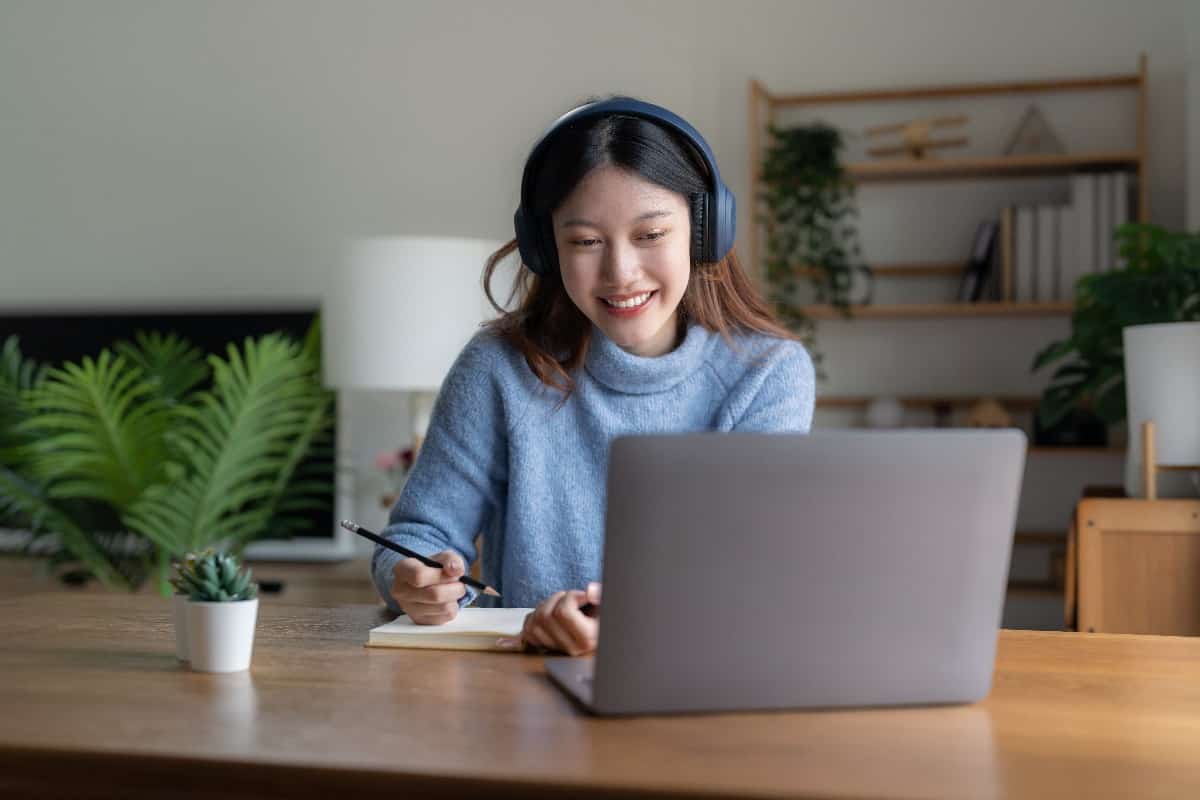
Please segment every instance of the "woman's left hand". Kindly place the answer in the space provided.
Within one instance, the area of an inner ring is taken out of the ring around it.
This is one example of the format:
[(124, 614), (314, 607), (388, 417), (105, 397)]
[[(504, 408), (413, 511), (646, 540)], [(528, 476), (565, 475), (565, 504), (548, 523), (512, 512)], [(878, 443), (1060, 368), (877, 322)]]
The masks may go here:
[(597, 615), (601, 596), (601, 583), (592, 582), (585, 591), (574, 590), (558, 592), (541, 602), (526, 618), (520, 636), (515, 639), (507, 638), (499, 640), (498, 645), (509, 649), (530, 648), (541, 648), (574, 656), (588, 655), (595, 651), (598, 634), (598, 618), (584, 613), (581, 609), (587, 602), (595, 605)]

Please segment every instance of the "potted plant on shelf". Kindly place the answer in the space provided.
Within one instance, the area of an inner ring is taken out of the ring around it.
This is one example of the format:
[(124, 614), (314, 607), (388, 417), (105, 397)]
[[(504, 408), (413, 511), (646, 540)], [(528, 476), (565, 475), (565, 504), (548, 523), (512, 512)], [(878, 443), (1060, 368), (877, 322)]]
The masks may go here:
[[(1126, 268), (1084, 276), (1078, 282), (1070, 336), (1043, 349), (1034, 359), (1033, 370), (1064, 361), (1054, 373), (1037, 409), (1039, 426), (1049, 428), (1059, 424), (1071, 414), (1086, 409), (1108, 425), (1125, 423), (1132, 386), (1127, 386), (1126, 336), (1136, 331), (1139, 341), (1144, 335), (1175, 336), (1174, 325), (1190, 325), (1200, 321), (1200, 233), (1174, 233), (1154, 225), (1136, 223), (1119, 226), (1114, 236)], [(1136, 430), (1129, 430), (1125, 488), (1130, 495), (1139, 494), (1136, 484), (1137, 465), (1140, 460), (1140, 442)], [(1196, 415), (1197, 397), (1176, 396), (1170, 399)], [(1195, 364), (1178, 363), (1175, 370), (1195, 369)], [(1138, 330), (1138, 326), (1154, 326), (1158, 331)], [(1142, 420), (1128, 420), (1136, 427)], [(1160, 429), (1160, 436), (1170, 436)]]
[(198, 556), (178, 572), (179, 587), (186, 596), (186, 628), (187, 656), (193, 670), (211, 672), (229, 672), (245, 670), (250, 666), (258, 607), (257, 586), (252, 580), (252, 574), (233, 554), (209, 552)]
[[(871, 271), (860, 262), (861, 252), (853, 219), (857, 212), (853, 202), (854, 187), (845, 174), (838, 155), (844, 144), (842, 133), (833, 127), (820, 122), (785, 129), (770, 126), (771, 141), (762, 163), (763, 201), (767, 212), (760, 219), (767, 227), (765, 266), (768, 295), (782, 317), (812, 347), (815, 326), (804, 312), (799, 295), (802, 278), (807, 277), (817, 302), (831, 304), (849, 317), (851, 302), (870, 302)], [(858, 283), (864, 288), (863, 296), (851, 299)]]
[(170, 594), (170, 562), (214, 543), (237, 552), (256, 537), (283, 537), (308, 524), (307, 511), (328, 505), (332, 483), (333, 394), (321, 385), (319, 320), (301, 342), (279, 332), (227, 346), (226, 357), (207, 356), (177, 336), (138, 332), (134, 342), (122, 341), (79, 363), (49, 368), (22, 357), (15, 337), (7, 339), (0, 358), (0, 525), (32, 530), (36, 541), (53, 540), (58, 561), (80, 563), (87, 574), (114, 588), (135, 589), (151, 577), (164, 597)]

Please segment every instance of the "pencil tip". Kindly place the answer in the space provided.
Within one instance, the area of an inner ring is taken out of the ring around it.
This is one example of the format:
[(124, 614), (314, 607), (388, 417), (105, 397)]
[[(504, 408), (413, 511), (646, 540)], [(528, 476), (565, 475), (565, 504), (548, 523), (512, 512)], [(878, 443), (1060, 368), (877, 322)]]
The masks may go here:
[(490, 586), (485, 588), (483, 594), (493, 596), (499, 598), (501, 597), (500, 593), (491, 587)]

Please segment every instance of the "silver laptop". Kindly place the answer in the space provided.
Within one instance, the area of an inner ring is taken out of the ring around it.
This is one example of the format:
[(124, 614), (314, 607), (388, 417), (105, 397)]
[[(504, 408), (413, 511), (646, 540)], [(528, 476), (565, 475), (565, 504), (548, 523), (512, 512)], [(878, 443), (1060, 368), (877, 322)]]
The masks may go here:
[(975, 702), (989, 693), (1026, 449), (1024, 433), (1010, 429), (987, 431), (822, 432), (813, 434), (693, 434), (628, 437), (614, 440), (609, 460), (603, 599), (596, 656), (546, 660), (551, 679), (599, 715)]

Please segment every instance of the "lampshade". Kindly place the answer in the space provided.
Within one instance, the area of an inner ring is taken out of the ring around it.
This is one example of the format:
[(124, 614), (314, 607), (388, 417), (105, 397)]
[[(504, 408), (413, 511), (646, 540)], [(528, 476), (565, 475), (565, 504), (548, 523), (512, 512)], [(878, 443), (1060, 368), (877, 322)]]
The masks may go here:
[[(380, 237), (351, 241), (341, 262), (332, 270), (323, 305), (323, 360), (325, 385), (336, 388), (349, 389), (436, 391), (462, 348), (493, 313), (483, 293), (481, 277), (487, 258), (503, 243), (484, 239), (420, 237)], [(497, 282), (497, 294), (508, 289), (502, 277)]]
[[(1122, 329), (1129, 432), (1129, 445), (1126, 469), (1126, 489), (1131, 496), (1140, 496), (1145, 491), (1141, 485), (1141, 424), (1149, 419), (1156, 424), (1156, 462), (1167, 467), (1200, 464), (1200, 322), (1178, 322), (1132, 326)], [(1196, 489), (1186, 472), (1159, 476), (1158, 487), (1160, 497), (1196, 496)]]

